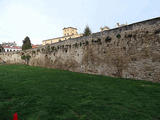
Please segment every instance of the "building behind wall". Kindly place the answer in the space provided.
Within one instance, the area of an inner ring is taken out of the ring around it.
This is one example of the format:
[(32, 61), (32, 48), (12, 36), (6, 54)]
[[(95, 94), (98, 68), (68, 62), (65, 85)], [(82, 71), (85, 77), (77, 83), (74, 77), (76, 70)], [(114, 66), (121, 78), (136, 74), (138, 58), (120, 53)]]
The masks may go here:
[(109, 30), (111, 29), (107, 26), (103, 27), (100, 28), (101, 32), (104, 31)]
[(42, 46), (40, 45), (36, 45), (32, 44), (32, 46), (31, 44), (32, 48), (37, 48)]
[(45, 45), (54, 43), (59, 42), (72, 38), (76, 38), (84, 35), (82, 34), (78, 34), (77, 29), (78, 28), (68, 27), (66, 28), (64, 28), (63, 31), (63, 37), (60, 37), (51, 39), (45, 40), (42, 41), (42, 45)]
[(122, 24), (118, 23), (117, 22), (116, 27), (120, 27), (127, 26), (128, 25), (126, 21), (126, 24)]
[(20, 46), (16, 46), (18, 45), (14, 42), (7, 42), (9, 43), (4, 42), (2, 43), (3, 51), (4, 52), (9, 52), (16, 51), (20, 51), (21, 49), (21, 47)]
[(78, 33), (77, 32), (77, 28), (69, 27), (68, 28), (64, 28), (63, 30), (63, 34), (64, 36), (68, 36), (77, 35)]

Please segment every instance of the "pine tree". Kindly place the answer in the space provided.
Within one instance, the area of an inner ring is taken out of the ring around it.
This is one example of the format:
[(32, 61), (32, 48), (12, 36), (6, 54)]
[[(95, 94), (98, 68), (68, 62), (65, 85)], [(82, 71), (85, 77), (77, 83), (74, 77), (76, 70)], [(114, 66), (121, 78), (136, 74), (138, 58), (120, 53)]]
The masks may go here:
[(23, 41), (22, 50), (26, 50), (32, 48), (30, 38), (27, 36)]
[(91, 31), (88, 25), (87, 25), (84, 31), (84, 36), (89, 36), (91, 33)]

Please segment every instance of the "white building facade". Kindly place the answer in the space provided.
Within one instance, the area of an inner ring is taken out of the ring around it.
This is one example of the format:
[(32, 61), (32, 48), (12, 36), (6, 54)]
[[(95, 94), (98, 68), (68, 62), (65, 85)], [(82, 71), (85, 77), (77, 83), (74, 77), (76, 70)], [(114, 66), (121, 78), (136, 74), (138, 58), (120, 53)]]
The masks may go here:
[(21, 48), (17, 46), (3, 46), (4, 50), (4, 52), (8, 52), (19, 51), (21, 50)]
[(10, 42), (6, 43), (8, 42), (3, 42), (1, 46), (3, 47), (3, 52), (7, 52), (20, 51), (21, 49), (21, 47), (17, 46), (18, 45), (14, 42)]

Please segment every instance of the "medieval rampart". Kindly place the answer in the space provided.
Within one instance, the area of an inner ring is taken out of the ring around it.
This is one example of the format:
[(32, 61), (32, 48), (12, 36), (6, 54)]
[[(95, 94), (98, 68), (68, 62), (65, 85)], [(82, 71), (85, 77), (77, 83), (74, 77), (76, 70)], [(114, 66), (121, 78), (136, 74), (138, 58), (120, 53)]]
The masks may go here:
[(27, 55), (31, 56), (28, 63), (33, 66), (38, 66), (54, 68), (86, 73), (99, 74), (108, 76), (129, 78), (152, 81), (156, 82), (160, 82), (160, 18), (156, 18), (150, 20), (144, 21), (126, 26), (109, 30), (103, 32), (95, 33), (87, 37), (82, 37), (71, 39), (61, 42), (45, 46), (38, 48), (25, 51), (8, 53), (0, 53), (0, 60), (5, 62), (9, 64), (22, 64), (26, 62), (21, 57)]

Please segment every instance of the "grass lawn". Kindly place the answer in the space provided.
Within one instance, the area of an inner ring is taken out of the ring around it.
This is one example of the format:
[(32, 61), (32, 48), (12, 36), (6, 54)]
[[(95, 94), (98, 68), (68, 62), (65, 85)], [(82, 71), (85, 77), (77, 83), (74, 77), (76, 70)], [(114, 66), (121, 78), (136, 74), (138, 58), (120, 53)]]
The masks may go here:
[(13, 113), (17, 112), (20, 120), (160, 120), (160, 84), (143, 81), (138, 81), (123, 79), (114, 78), (102, 76), (85, 74), (71, 72), (67, 71), (51, 69), (21, 65), (0, 65), (0, 120), (12, 120)]

